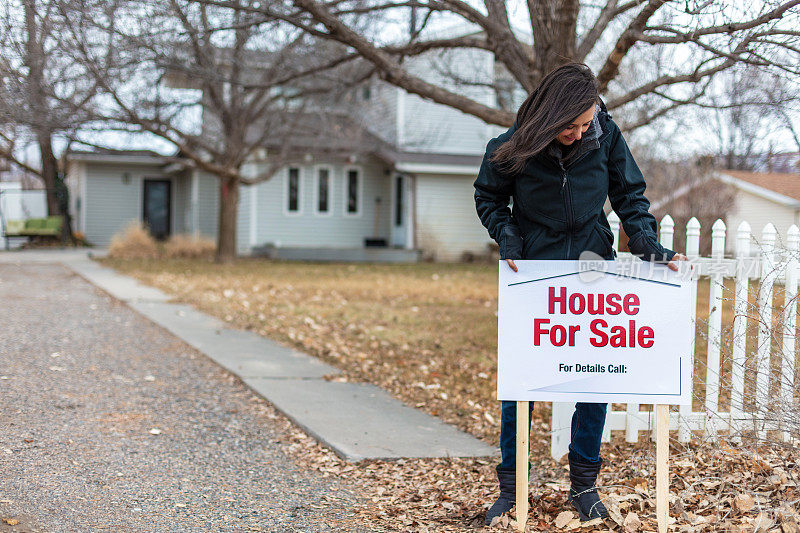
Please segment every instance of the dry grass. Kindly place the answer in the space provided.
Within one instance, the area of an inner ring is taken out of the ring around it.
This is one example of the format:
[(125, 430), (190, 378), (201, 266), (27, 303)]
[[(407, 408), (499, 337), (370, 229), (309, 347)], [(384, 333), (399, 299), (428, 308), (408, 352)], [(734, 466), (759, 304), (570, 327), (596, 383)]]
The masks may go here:
[[(497, 283), (495, 264), (360, 265), (295, 263), (242, 260), (229, 266), (179, 260), (151, 262), (111, 260), (108, 264), (173, 294), (180, 299), (241, 328), (252, 330), (310, 353), (344, 370), (346, 380), (377, 383), (411, 406), (418, 407), (492, 443), (498, 444), (497, 421), (500, 406), (496, 399)], [(694, 410), (702, 410), (705, 387), (709, 280), (698, 281), (694, 399)], [(722, 329), (723, 334), (721, 383), (728, 383), (730, 378), (730, 332), (733, 323), (732, 282), (726, 279), (723, 295)], [(748, 316), (747, 351), (752, 354), (756, 348), (757, 316)], [(549, 428), (548, 404), (536, 404), (536, 417)], [(777, 327), (783, 295), (776, 287), (773, 322)], [(723, 385), (719, 402), (722, 409), (729, 405), (730, 391)], [(757, 285), (754, 281), (750, 291), (750, 303), (754, 306)]]
[(206, 238), (180, 234), (172, 236), (164, 243), (162, 256), (166, 258), (173, 259), (181, 258), (188, 259), (209, 259), (213, 258), (216, 250), (216, 244), (213, 240)]
[[(318, 264), (241, 260), (229, 265), (182, 259), (156, 261), (108, 259), (103, 262), (231, 324), (289, 344), (343, 369), (346, 380), (374, 382), (406, 402), (496, 445), (499, 438), (499, 403), (496, 399), (497, 279), (495, 265), (418, 264), (414, 265)], [(327, 475), (352, 477), (373, 504), (356, 513), (375, 524), (375, 531), (468, 531), (478, 523), (497, 492), (492, 460), (416, 460), (348, 465), (298, 430), (287, 443), (298, 461)], [(752, 473), (750, 451), (722, 451), (720, 447), (674, 444), (673, 455), (683, 465), (673, 478), (674, 491), (683, 503), (672, 511), (676, 531), (753, 530), (753, 520), (769, 515), (774, 524), (782, 524), (781, 513), (790, 512), (792, 524), (797, 522), (798, 480), (790, 474), (797, 464), (793, 453), (762, 450), (755, 456), (772, 458), (764, 472)], [(602, 476), (611, 501), (623, 514), (635, 509), (648, 527), (654, 527), (653, 445), (645, 439), (629, 446), (617, 434), (601, 453), (610, 460)], [(533, 469), (531, 523), (536, 530), (553, 531), (555, 517), (565, 509), (565, 468), (549, 458), (549, 406), (537, 402), (531, 439)], [(743, 491), (758, 491), (759, 507), (750, 513), (733, 510), (733, 497)], [(698, 319), (708, 315), (708, 281), (698, 285)], [(697, 335), (698, 376), (705, 376), (704, 336)], [(723, 310), (723, 330), (733, 322), (728, 302)], [(790, 511), (782, 510), (784, 502), (794, 502)], [(703, 384), (697, 384), (695, 394), (704, 394)], [(706, 488), (707, 483), (716, 483), (713, 495)], [(621, 531), (619, 523), (608, 527)]]
[(156, 259), (159, 255), (158, 245), (148, 231), (137, 221), (132, 221), (121, 232), (114, 235), (111, 240), (108, 253), (110, 257), (121, 259)]
[(133, 260), (139, 259), (150, 260), (161, 258), (172, 259), (213, 259), (216, 249), (216, 243), (210, 239), (181, 234), (171, 236), (166, 242), (162, 243), (155, 240), (141, 223), (133, 220), (124, 230), (114, 235), (109, 248), (109, 256), (116, 259)]

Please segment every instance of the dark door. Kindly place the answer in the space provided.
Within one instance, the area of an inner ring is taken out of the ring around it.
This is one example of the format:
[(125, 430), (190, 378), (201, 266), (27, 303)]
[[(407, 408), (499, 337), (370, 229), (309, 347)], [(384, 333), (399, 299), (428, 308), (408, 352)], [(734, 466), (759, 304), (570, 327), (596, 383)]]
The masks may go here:
[(161, 180), (145, 179), (144, 184), (143, 207), (143, 221), (155, 239), (164, 239), (169, 236), (170, 232), (171, 210), (170, 200), (171, 194), (171, 182), (168, 180)]

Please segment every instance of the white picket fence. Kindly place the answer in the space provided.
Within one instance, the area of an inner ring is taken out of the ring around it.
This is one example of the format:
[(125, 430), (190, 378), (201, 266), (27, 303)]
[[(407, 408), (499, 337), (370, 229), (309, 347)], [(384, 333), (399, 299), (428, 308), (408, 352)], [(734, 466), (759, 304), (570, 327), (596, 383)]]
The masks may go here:
[[(781, 430), (781, 416), (765, 416), (772, 391), (780, 395), (778, 405), (789, 406), (794, 403), (795, 349), (795, 329), (797, 317), (798, 255), (800, 248), (800, 229), (792, 224), (780, 247), (776, 247), (777, 232), (773, 224), (767, 224), (759, 236), (751, 234), (749, 223), (743, 221), (737, 229), (734, 258), (724, 258), (726, 227), (721, 219), (712, 224), (712, 257), (699, 257), (700, 223), (694, 216), (686, 225), (686, 255), (692, 263), (694, 276), (709, 276), (709, 317), (702, 325), (707, 328), (707, 362), (705, 376), (693, 375), (693, 387), (696, 392), (698, 380), (706, 384), (703, 410), (694, 412), (690, 406), (681, 406), (670, 411), (670, 430), (676, 430), (679, 442), (689, 442), (693, 432), (702, 432), (703, 436), (714, 439), (719, 431), (725, 431), (735, 438), (745, 430), (755, 431), (760, 435), (769, 430)], [(613, 410), (609, 403), (602, 441), (609, 442), (611, 430), (625, 431), (626, 442), (637, 442), (640, 430), (649, 431), (655, 439), (655, 411), (640, 410), (639, 404), (627, 404), (625, 410)], [(735, 279), (733, 299), (732, 360), (730, 380), (720, 384), (723, 299), (730, 301), (731, 295), (723, 293), (723, 279)], [(575, 403), (553, 403), (551, 453), (557, 460), (567, 452), (570, 439), (570, 424)], [(782, 282), (785, 291), (784, 316), (780, 317), (781, 332), (777, 340), (772, 325), (773, 286)], [(748, 314), (759, 316), (756, 353), (746, 354), (747, 322)], [(660, 243), (673, 250), (674, 221), (666, 214), (660, 223)], [(780, 376), (770, 370), (770, 355), (773, 342), (780, 342), (778, 348), (783, 360)], [(760, 283), (756, 309), (748, 305), (748, 287), (750, 279), (758, 279)], [(730, 410), (720, 411), (719, 396), (721, 386), (730, 388)], [(620, 220), (612, 211), (608, 219), (615, 236), (614, 248), (618, 250)], [(746, 381), (748, 392), (755, 391), (754, 402), (745, 402)], [(747, 357), (755, 357), (755, 369), (746, 370)], [(692, 296), (694, 310), (696, 306), (696, 289)], [(759, 246), (751, 248), (751, 240), (755, 240)], [(618, 253), (619, 259), (630, 254)]]

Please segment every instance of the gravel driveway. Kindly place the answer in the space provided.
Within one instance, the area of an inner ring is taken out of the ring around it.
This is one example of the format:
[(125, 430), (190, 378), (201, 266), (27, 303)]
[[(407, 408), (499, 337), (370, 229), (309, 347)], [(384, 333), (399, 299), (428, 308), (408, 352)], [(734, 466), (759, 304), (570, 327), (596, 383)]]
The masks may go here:
[(87, 531), (371, 531), (354, 523), (348, 510), (358, 500), (344, 481), (333, 483), (295, 465), (281, 450), (281, 430), (275, 426), (279, 415), (227, 371), (60, 265), (34, 264), (0, 264), (0, 531), (82, 532)]

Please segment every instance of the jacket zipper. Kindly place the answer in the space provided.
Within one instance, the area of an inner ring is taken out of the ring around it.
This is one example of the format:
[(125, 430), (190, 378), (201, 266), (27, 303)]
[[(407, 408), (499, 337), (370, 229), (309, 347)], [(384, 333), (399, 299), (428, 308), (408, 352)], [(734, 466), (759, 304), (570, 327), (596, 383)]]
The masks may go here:
[[(562, 179), (561, 190), (564, 195), (565, 208), (567, 219), (567, 245), (565, 259), (568, 259), (571, 251), (572, 232), (574, 223), (572, 216), (572, 204), (570, 188), (567, 185), (567, 171), (562, 163), (559, 159), (558, 164), (562, 171)], [(593, 150), (587, 150), (570, 164), (570, 168), (574, 166)], [(597, 139), (599, 144), (601, 139)]]
[(565, 209), (567, 220), (567, 243), (565, 259), (569, 258), (571, 250), (572, 233), (573, 227), (571, 194), (569, 186), (567, 186), (567, 172), (560, 160), (559, 165), (562, 170), (562, 190), (564, 194)]

